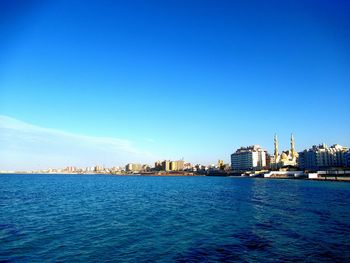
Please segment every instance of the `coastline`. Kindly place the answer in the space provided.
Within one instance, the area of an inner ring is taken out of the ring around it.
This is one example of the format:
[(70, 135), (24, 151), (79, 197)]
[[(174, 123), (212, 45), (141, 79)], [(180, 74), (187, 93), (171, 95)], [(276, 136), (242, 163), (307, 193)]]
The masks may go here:
[(295, 180), (318, 181), (343, 182), (350, 182), (350, 176), (336, 176), (332, 175), (328, 176), (321, 176), (312, 178), (304, 177), (281, 177), (245, 176), (229, 175), (231, 174), (225, 175), (208, 175), (204, 174), (184, 173), (124, 173), (117, 174), (107, 173), (71, 173), (53, 172), (49, 173), (31, 172), (0, 172), (0, 176), (3, 175), (66, 175), (95, 176), (105, 175), (108, 176), (121, 176), (126, 177), (130, 176), (151, 177), (216, 177), (241, 178), (259, 179), (272, 180)]

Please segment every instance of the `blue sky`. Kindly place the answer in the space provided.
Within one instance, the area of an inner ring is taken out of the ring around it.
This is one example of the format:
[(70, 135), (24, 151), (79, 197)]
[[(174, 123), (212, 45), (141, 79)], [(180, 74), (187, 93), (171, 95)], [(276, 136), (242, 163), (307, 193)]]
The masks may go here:
[[(348, 108), (350, 96), (350, 4), (345, 1), (56, 1), (0, 1), (0, 115), (2, 140), (0, 168), (40, 167), (51, 165), (94, 165), (100, 163), (120, 165), (138, 159), (152, 164), (155, 159), (183, 158), (194, 163), (214, 163), (220, 158), (228, 162), (230, 155), (237, 147), (258, 144), (272, 152), (274, 132), (279, 134), (281, 148), (288, 148), (290, 133), (295, 133), (297, 151), (318, 143), (350, 145), (350, 126)], [(57, 134), (63, 133), (99, 141), (91, 148), (79, 148), (85, 141), (62, 138), (62, 148), (55, 148), (59, 141)], [(134, 150), (125, 152), (122, 146), (101, 155), (95, 148), (101, 149), (110, 139), (124, 142)], [(29, 125), (36, 133), (35, 140), (26, 137), (23, 132)], [(46, 153), (38, 155), (36, 150), (44, 148)], [(98, 146), (100, 138), (110, 138)]]

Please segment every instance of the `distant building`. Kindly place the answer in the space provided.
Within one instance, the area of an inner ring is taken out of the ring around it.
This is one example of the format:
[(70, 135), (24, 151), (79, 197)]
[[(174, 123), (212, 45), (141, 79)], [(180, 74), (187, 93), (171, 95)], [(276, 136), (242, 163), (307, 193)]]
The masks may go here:
[(266, 166), (266, 154), (264, 150), (258, 145), (254, 145), (252, 146), (246, 147), (242, 147), (235, 152), (236, 153), (231, 154), (231, 169), (237, 171), (242, 171), (257, 170), (261, 169)]
[(183, 160), (179, 160), (177, 161), (171, 161), (170, 166), (170, 170), (173, 171), (183, 171), (184, 169), (184, 162)]
[(94, 172), (102, 172), (104, 169), (104, 167), (102, 166), (96, 165), (94, 168)]
[(134, 163), (130, 163), (126, 165), (126, 171), (129, 172), (138, 172), (142, 171), (142, 165), (140, 164)]
[(315, 145), (311, 148), (299, 153), (299, 167), (302, 169), (311, 170), (315, 170), (332, 167), (341, 167), (346, 165), (348, 148), (344, 147), (340, 145), (336, 144), (330, 147), (323, 143), (323, 144), (317, 146)]
[(350, 167), (350, 150), (349, 150), (345, 152), (343, 156), (343, 162), (345, 167)]
[(183, 160), (173, 161), (168, 160), (164, 160), (161, 166), (163, 171), (183, 171), (184, 169), (184, 162)]
[(272, 157), (271, 156), (267, 151), (265, 151), (266, 161), (266, 167), (270, 167)]
[(170, 161), (168, 160), (164, 160), (162, 163), (162, 170), (165, 171), (170, 171)]
[(274, 136), (274, 156), (270, 158), (270, 167), (274, 169), (291, 166), (297, 166), (298, 156), (298, 154), (295, 149), (294, 137), (292, 133), (291, 135), (290, 143), (291, 147), (290, 150), (284, 151), (283, 150), (281, 154), (279, 154), (278, 141), (277, 135)]
[(142, 166), (142, 171), (149, 172), (151, 169), (149, 165), (145, 164), (143, 165)]
[(66, 166), (66, 170), (68, 173), (72, 173), (77, 172), (77, 167), (72, 166), (68, 166), (67, 168)]
[(191, 163), (184, 163), (184, 170), (185, 170), (189, 171), (193, 169), (193, 167)]
[(157, 171), (161, 171), (162, 169), (162, 161), (156, 161), (154, 167), (155, 170)]
[(217, 167), (218, 169), (222, 169), (222, 171), (225, 167), (224, 161), (222, 160), (218, 160)]

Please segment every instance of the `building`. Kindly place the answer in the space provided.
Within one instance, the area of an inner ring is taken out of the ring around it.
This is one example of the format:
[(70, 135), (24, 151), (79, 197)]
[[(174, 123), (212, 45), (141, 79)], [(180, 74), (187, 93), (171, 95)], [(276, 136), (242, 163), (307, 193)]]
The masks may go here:
[(178, 160), (176, 161), (172, 161), (171, 164), (170, 169), (171, 167), (171, 171), (183, 171), (184, 169), (184, 161), (182, 160)]
[(323, 144), (317, 146), (315, 145), (311, 148), (299, 153), (299, 168), (307, 170), (315, 170), (328, 168), (333, 167), (342, 167), (347, 165), (348, 148), (342, 146), (338, 144), (333, 145), (330, 147), (323, 143)]
[(142, 165), (140, 164), (134, 163), (130, 163), (126, 165), (126, 171), (129, 172), (138, 172), (142, 171)]
[(257, 170), (261, 169), (266, 166), (266, 154), (264, 150), (258, 145), (254, 145), (252, 146), (246, 147), (242, 147), (235, 152), (236, 153), (231, 154), (231, 169), (237, 171), (242, 171)]
[(161, 170), (166, 171), (183, 171), (184, 169), (184, 162), (183, 160), (173, 161), (168, 160), (164, 160), (161, 164)]
[(184, 162), (183, 160), (180, 160), (176, 161), (171, 161), (170, 164), (170, 171), (183, 171), (184, 169)]
[(225, 167), (224, 161), (222, 160), (218, 160), (217, 167), (218, 169), (222, 169), (222, 171)]
[(162, 161), (156, 161), (154, 167), (155, 170), (157, 171), (161, 171), (162, 169)]
[(193, 167), (191, 163), (184, 163), (184, 170), (189, 171), (193, 169)]
[(162, 163), (162, 170), (165, 171), (170, 171), (170, 161), (168, 160), (164, 160)]
[(343, 162), (345, 167), (350, 167), (350, 150), (349, 150), (345, 152), (343, 156)]
[(103, 172), (104, 171), (104, 167), (99, 165), (96, 165), (94, 168), (94, 172), (98, 172), (96, 173)]
[(274, 169), (291, 166), (297, 166), (298, 162), (298, 154), (295, 149), (295, 145), (294, 138), (293, 134), (291, 134), (290, 144), (291, 146), (290, 150), (284, 151), (283, 150), (281, 154), (279, 154), (278, 138), (276, 134), (275, 133), (274, 140), (274, 156), (270, 156), (270, 167)]

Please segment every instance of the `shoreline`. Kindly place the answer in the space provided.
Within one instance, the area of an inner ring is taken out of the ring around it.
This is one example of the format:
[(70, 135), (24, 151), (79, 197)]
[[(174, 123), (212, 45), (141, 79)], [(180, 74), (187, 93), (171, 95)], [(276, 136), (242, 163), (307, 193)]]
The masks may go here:
[(126, 177), (130, 176), (149, 177), (217, 177), (240, 178), (258, 179), (275, 180), (295, 180), (318, 181), (342, 182), (350, 182), (350, 177), (338, 176), (333, 176), (335, 175), (324, 177), (324, 176), (317, 178), (301, 178), (295, 177), (297, 178), (289, 177), (267, 177), (269, 178), (263, 177), (247, 176), (213, 175), (196, 174), (188, 173), (149, 173), (127, 174), (120, 174), (98, 173), (46, 173), (24, 172), (1, 172), (0, 175), (59, 175), (68, 175), (66, 176), (72, 175), (91, 176), (95, 175), (96, 176), (102, 175), (111, 176), (121, 176)]

